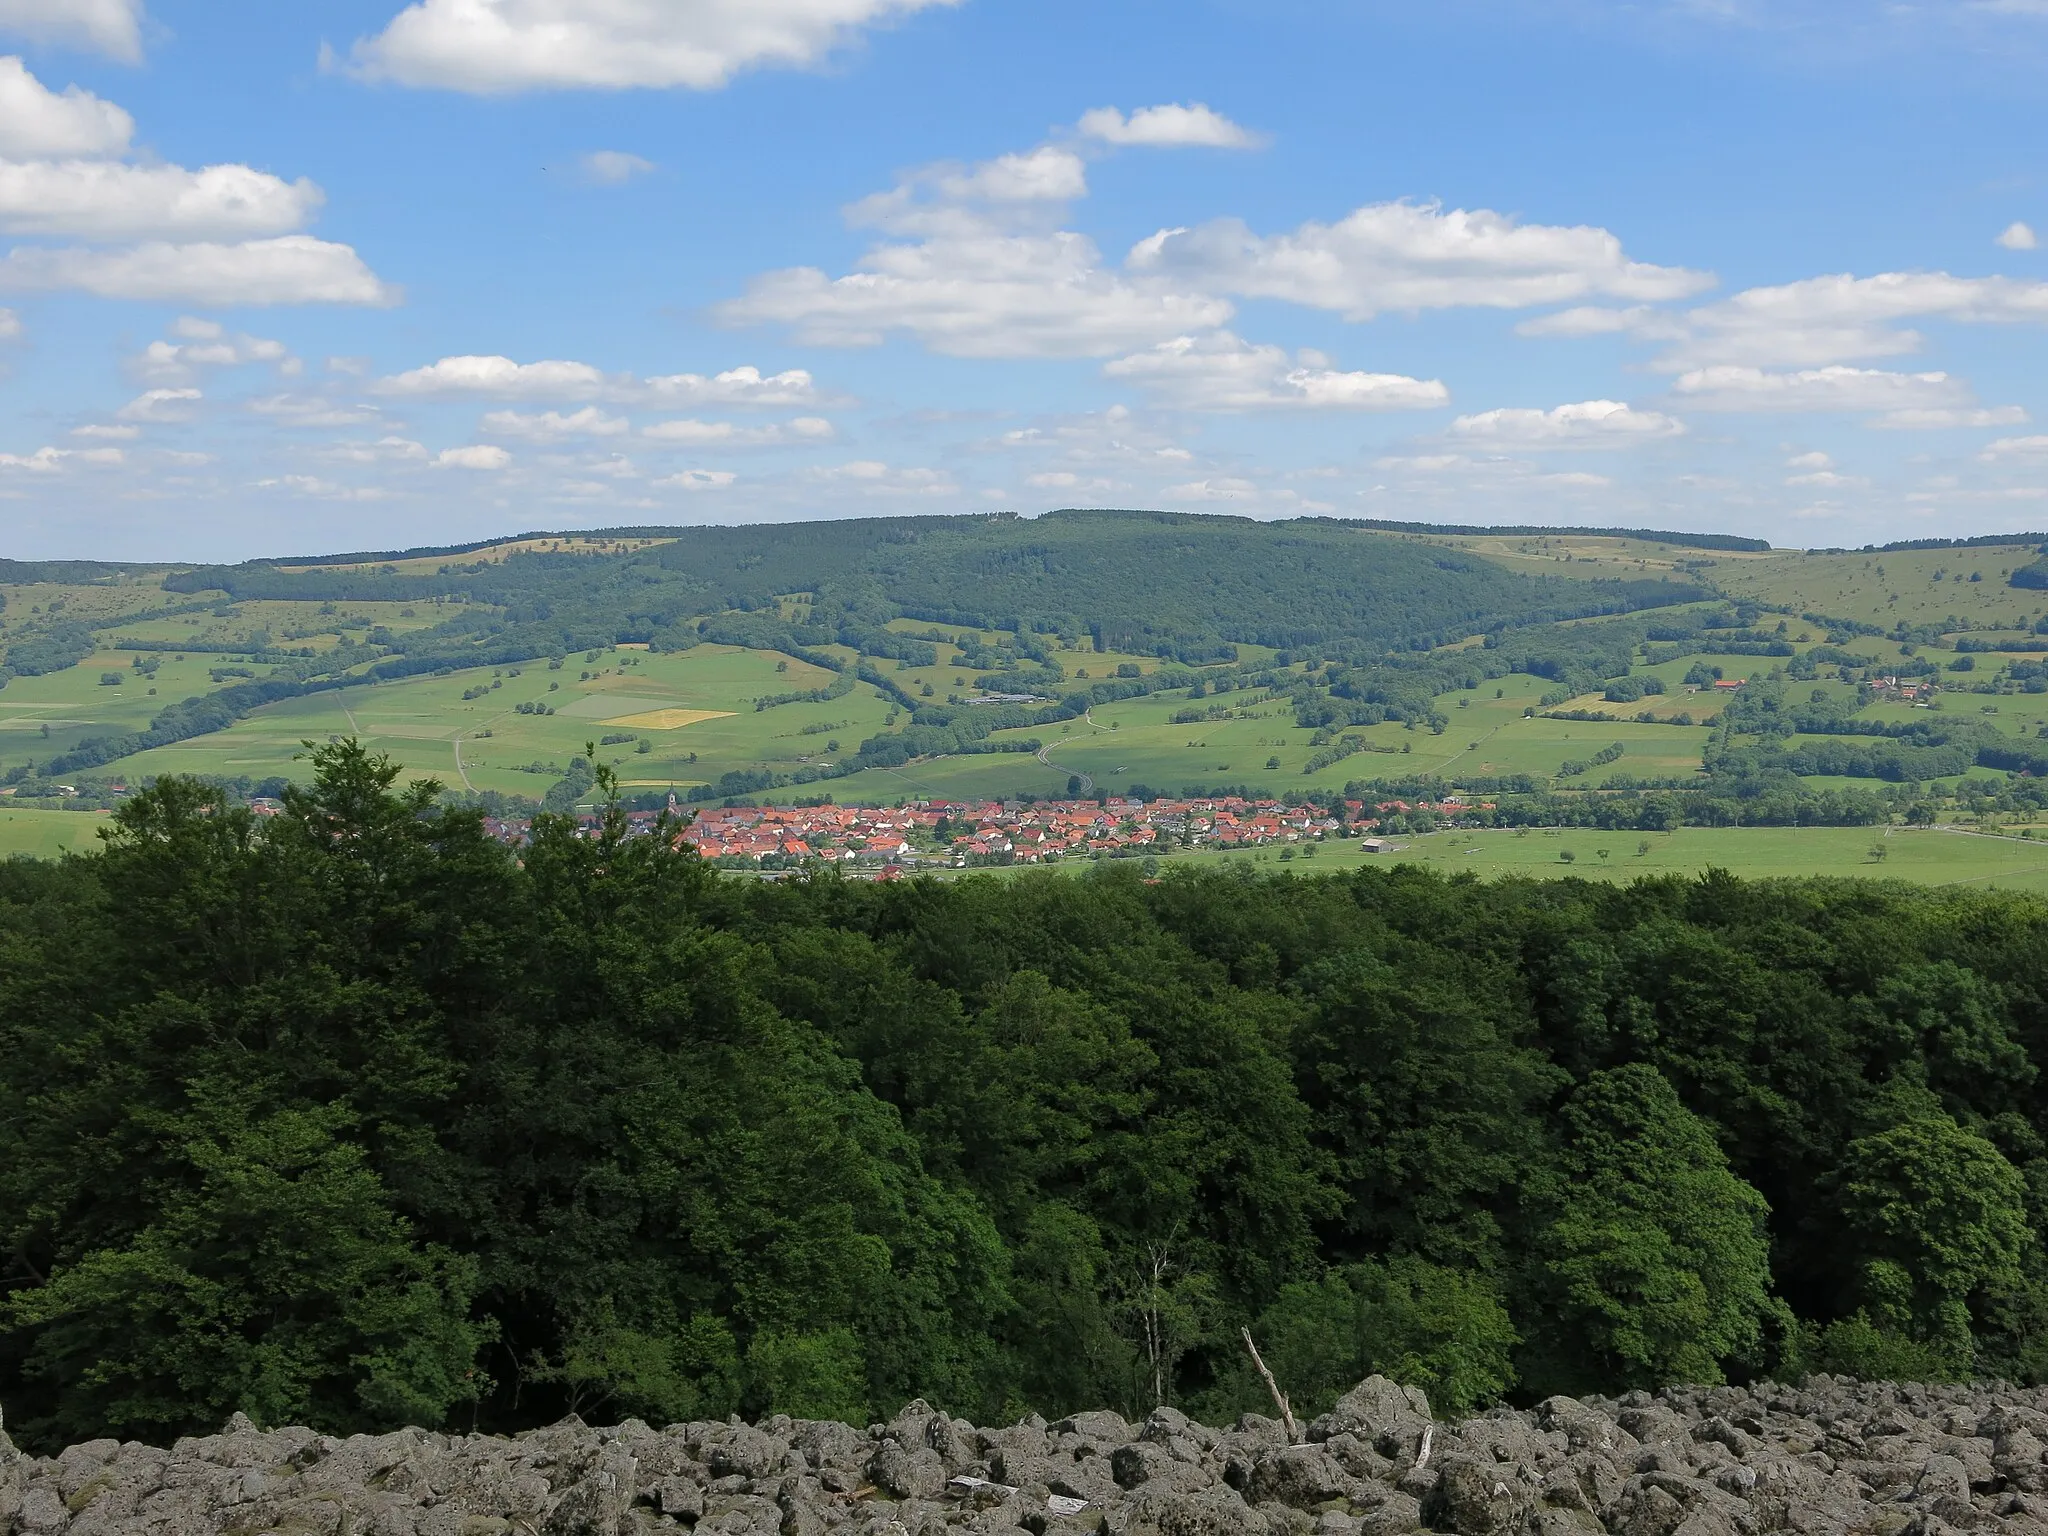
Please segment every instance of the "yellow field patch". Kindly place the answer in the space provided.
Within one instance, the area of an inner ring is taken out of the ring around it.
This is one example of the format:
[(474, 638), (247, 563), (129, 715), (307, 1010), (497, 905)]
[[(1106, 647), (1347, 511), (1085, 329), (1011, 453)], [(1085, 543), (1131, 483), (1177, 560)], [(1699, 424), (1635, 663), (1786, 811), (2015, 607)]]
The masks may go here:
[(662, 730), (674, 730), (707, 720), (731, 717), (735, 712), (666, 708), (602, 721), (602, 724), (633, 729)]

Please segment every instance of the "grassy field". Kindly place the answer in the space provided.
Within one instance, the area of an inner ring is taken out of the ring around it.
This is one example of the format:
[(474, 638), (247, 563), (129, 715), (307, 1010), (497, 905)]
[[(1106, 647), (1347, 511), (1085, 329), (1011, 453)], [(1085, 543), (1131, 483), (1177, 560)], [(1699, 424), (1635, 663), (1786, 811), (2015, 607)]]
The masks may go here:
[[(1327, 874), (1367, 866), (1414, 864), (1448, 874), (1467, 872), (1477, 877), (1579, 878), (1621, 883), (1648, 875), (1697, 875), (1716, 867), (1746, 878), (1822, 876), (1900, 880), (1923, 885), (2048, 892), (2048, 839), (2038, 842), (1943, 829), (1865, 828), (1684, 828), (1665, 834), (1530, 831), (1447, 832), (1401, 840), (1382, 854), (1364, 853), (1358, 841), (1335, 841), (1288, 856), (1280, 849), (1225, 853), (1180, 853), (1160, 862), (1168, 867), (1247, 867), (1264, 872)], [(1093, 867), (1087, 860), (1045, 867), (1072, 873)]]
[(99, 847), (98, 832), (108, 824), (107, 815), (85, 812), (18, 809), (0, 807), (0, 858), (23, 856), (52, 858), (64, 853), (89, 851)]
[(2034, 544), (2013, 544), (1977, 548), (1864, 554), (1779, 553), (1771, 556), (1715, 559), (1701, 573), (1733, 597), (1748, 598), (1889, 628), (1902, 620), (1910, 625), (1937, 624), (1956, 630), (1962, 623), (2005, 628), (2027, 628), (2048, 614), (2048, 592), (2009, 586), (2011, 571), (2037, 558)]

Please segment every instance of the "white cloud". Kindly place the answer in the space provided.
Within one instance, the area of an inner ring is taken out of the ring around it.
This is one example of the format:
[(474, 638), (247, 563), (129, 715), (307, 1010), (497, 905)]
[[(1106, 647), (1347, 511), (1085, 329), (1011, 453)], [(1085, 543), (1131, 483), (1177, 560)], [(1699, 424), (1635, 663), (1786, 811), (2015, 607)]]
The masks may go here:
[(626, 418), (609, 415), (594, 405), (566, 415), (555, 411), (527, 414), (507, 410), (487, 413), (482, 419), (481, 430), (488, 435), (546, 441), (579, 436), (616, 436), (630, 431), (631, 423)]
[(0, 453), (0, 468), (21, 470), (33, 473), (54, 473), (61, 467), (63, 460), (70, 456), (69, 451), (49, 446), (45, 446), (28, 455), (18, 455), (10, 453)]
[(882, 461), (858, 460), (835, 466), (818, 468), (806, 472), (806, 479), (848, 485), (867, 495), (950, 495), (959, 493), (959, 486), (945, 471), (924, 467), (894, 467)]
[(1121, 488), (1118, 483), (1105, 477), (1086, 477), (1071, 471), (1047, 471), (1026, 476), (1025, 484), (1035, 489), (1069, 492), (1082, 491), (1093, 494), (1107, 492)]
[(1830, 455), (1821, 451), (1812, 451), (1790, 457), (1786, 462), (1788, 468), (1803, 471), (1818, 471), (1834, 468), (1834, 461)]
[(490, 395), (511, 397), (588, 398), (608, 388), (606, 376), (596, 368), (580, 362), (552, 360), (521, 364), (503, 356), (462, 355), (445, 357), (432, 364), (380, 380), (373, 387), (380, 394), (408, 396), (455, 395)]
[(2007, 456), (2048, 455), (2048, 434), (1996, 439), (1980, 451), (1980, 457), (1989, 460)]
[(348, 501), (380, 501), (388, 498), (391, 492), (381, 487), (353, 487), (311, 475), (290, 474), (256, 481), (258, 488), (286, 490), (298, 495), (316, 499)]
[(240, 238), (285, 233), (302, 227), (319, 208), (325, 196), (309, 179), (289, 182), (242, 164), (221, 164), (194, 171), (170, 165), (137, 166), (110, 160), (0, 160), (0, 229), (17, 234), (82, 237), (95, 240)]
[(378, 36), (357, 41), (351, 54), (355, 68), (370, 78), (484, 94), (544, 89), (720, 88), (741, 70), (767, 66), (802, 67), (816, 63), (867, 27), (953, 0), (419, 0), (402, 11)]
[(191, 419), (197, 402), (203, 398), (203, 392), (196, 388), (157, 388), (146, 391), (119, 409), (115, 414), (121, 421), (154, 423), (179, 422)]
[(1873, 427), (1897, 430), (1927, 430), (1998, 427), (2024, 424), (2029, 419), (2025, 408), (2015, 405), (1994, 407), (1914, 407), (1891, 410), (1865, 424)]
[(1213, 329), (1231, 318), (1232, 305), (1211, 295), (1133, 283), (1104, 265), (1094, 242), (1075, 232), (1016, 235), (985, 229), (937, 237), (920, 243), (883, 245), (868, 252), (855, 272), (834, 280), (816, 268), (791, 268), (757, 277), (743, 297), (714, 307), (714, 315), (727, 324), (782, 323), (793, 327), (800, 341), (841, 347), (879, 345), (890, 332), (908, 332), (933, 351), (964, 358), (1105, 356), (1187, 332)]
[(0, 341), (14, 340), (20, 338), (23, 333), (23, 326), (17, 313), (11, 309), (0, 308)]
[(244, 334), (230, 337), (219, 324), (185, 316), (170, 327), (181, 341), (153, 340), (134, 361), (135, 370), (148, 379), (177, 380), (191, 377), (199, 368), (241, 366), (264, 363), (273, 364), (289, 375), (299, 372), (298, 361), (281, 341)]
[(1118, 146), (1254, 148), (1266, 143), (1265, 136), (1250, 131), (1200, 102), (1187, 105), (1165, 104), (1136, 109), (1127, 117), (1115, 107), (1094, 108), (1082, 115), (1077, 128), (1082, 136)]
[(1676, 380), (1672, 390), (1695, 409), (1718, 411), (1893, 411), (1970, 405), (1968, 384), (1943, 372), (1909, 374), (1836, 365), (1792, 372), (1771, 372), (1748, 366), (1719, 365), (1687, 372)]
[(772, 408), (818, 404), (822, 398), (810, 373), (798, 368), (764, 376), (757, 367), (744, 366), (709, 376), (687, 373), (647, 378), (638, 392), (650, 401), (678, 405), (710, 404)]
[(140, 0), (0, 0), (0, 30), (27, 36), (35, 41), (87, 48), (125, 62), (138, 62), (142, 55), (140, 26), (144, 8)]
[(136, 426), (93, 423), (71, 429), (70, 436), (92, 439), (131, 440), (140, 436), (140, 428)]
[(1364, 206), (1332, 225), (1311, 221), (1286, 234), (1259, 237), (1238, 219), (1221, 219), (1193, 229), (1164, 230), (1140, 243), (1129, 261), (1134, 272), (1182, 277), (1208, 289), (1252, 297), (1275, 298), (1364, 320), (1383, 312), (1456, 307), (1516, 308), (1600, 295), (1639, 300), (1669, 300), (1697, 292), (1713, 283), (1709, 275), (1632, 261), (1615, 235), (1601, 228), (1524, 225), (1491, 210), (1444, 210), (1437, 205), (1395, 202)]
[(692, 491), (723, 490), (732, 486), (738, 478), (735, 472), (715, 470), (690, 469), (651, 482), (655, 488), (668, 488)]
[(1457, 418), (1449, 428), (1452, 436), (1470, 441), (1528, 448), (1615, 448), (1683, 435), (1686, 429), (1681, 421), (1659, 412), (1637, 410), (1622, 402), (1593, 400), (1562, 405), (1552, 409), (1502, 408)]
[(1971, 323), (2048, 322), (2048, 283), (2030, 283), (2002, 277), (1960, 278), (1944, 272), (1881, 273), (1867, 278), (1838, 274), (1747, 290), (1719, 303), (1696, 309), (1685, 317), (1689, 335), (1658, 363), (1672, 372), (1724, 363), (1797, 368), (1907, 354), (1918, 350), (1923, 340), (1917, 332), (1897, 327), (1900, 320), (1924, 317)]
[(373, 427), (380, 421), (380, 414), (375, 407), (360, 403), (335, 401), (326, 397), (288, 394), (251, 398), (244, 407), (252, 413), (283, 421), (294, 426), (314, 428), (329, 427)]
[(49, 90), (26, 67), (19, 56), (0, 56), (0, 156), (15, 158), (115, 155), (125, 152), (133, 132), (133, 118), (122, 109), (72, 84), (60, 93)]
[(1255, 482), (1241, 477), (1218, 476), (1168, 487), (1163, 494), (1168, 500), (1203, 502), (1233, 502), (1257, 499), (1261, 490)]
[(1683, 338), (1687, 333), (1683, 319), (1668, 312), (1640, 305), (1621, 309), (1599, 306), (1578, 306), (1520, 322), (1516, 327), (1517, 334), (1532, 337), (1561, 338), (1580, 338), (1601, 335), (1626, 334), (1639, 339), (1673, 340)]
[(436, 466), (488, 471), (505, 468), (511, 461), (511, 454), (503, 448), (495, 445), (470, 445), (443, 450), (434, 460)]
[(729, 447), (751, 447), (827, 441), (836, 436), (830, 420), (816, 417), (800, 417), (783, 424), (744, 428), (730, 422), (680, 419), (657, 422), (643, 429), (642, 436), (650, 440), (683, 446), (700, 446), (712, 444)]
[(426, 462), (430, 456), (424, 445), (414, 440), (394, 435), (390, 435), (370, 442), (346, 442), (332, 445), (319, 450), (318, 457), (331, 461), (364, 464), (419, 463)]
[(301, 235), (234, 244), (152, 242), (123, 250), (18, 247), (0, 261), (0, 290), (76, 290), (107, 298), (195, 304), (218, 307), (320, 303), (383, 306), (398, 303), (399, 291), (378, 279), (350, 246)]
[(1337, 371), (1320, 354), (1306, 353), (1291, 358), (1280, 346), (1249, 344), (1226, 330), (1203, 336), (1183, 336), (1105, 364), (1104, 375), (1136, 383), (1171, 404), (1194, 410), (1325, 409), (1366, 410), (1424, 409), (1447, 404), (1449, 392), (1439, 380), (1425, 381), (1394, 374)]
[(2037, 234), (2026, 222), (2014, 221), (1995, 239), (1998, 245), (2011, 251), (2031, 251), (2037, 248)]
[(580, 165), (584, 179), (594, 184), (611, 186), (622, 185), (637, 176), (651, 172), (657, 168), (653, 162), (631, 153), (611, 150), (589, 152), (581, 158)]

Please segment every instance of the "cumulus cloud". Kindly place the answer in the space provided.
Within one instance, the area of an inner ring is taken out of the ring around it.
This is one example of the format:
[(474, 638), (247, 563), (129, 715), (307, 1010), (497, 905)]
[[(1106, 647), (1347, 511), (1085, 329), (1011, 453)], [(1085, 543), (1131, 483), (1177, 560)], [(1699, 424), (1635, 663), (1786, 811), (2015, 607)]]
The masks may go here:
[(2026, 222), (2014, 221), (1995, 239), (1998, 245), (2011, 251), (2031, 251), (2037, 248), (2037, 234)]
[(726, 324), (782, 323), (791, 326), (800, 340), (817, 345), (872, 346), (894, 332), (909, 333), (933, 351), (953, 356), (986, 358), (1104, 356), (1188, 332), (1213, 329), (1231, 318), (1232, 305), (1211, 295), (1158, 285), (1138, 286), (1105, 264), (1092, 240), (1068, 230), (1018, 236), (987, 228), (942, 236), (914, 244), (888, 244), (869, 251), (854, 273), (835, 279), (816, 268), (795, 268), (763, 275), (751, 282), (744, 296), (715, 307), (714, 316)]
[(1283, 300), (1361, 320), (1383, 313), (1454, 307), (1520, 308), (1599, 295), (1646, 301), (1680, 299), (1712, 285), (1708, 274), (1632, 261), (1615, 235), (1601, 228), (1525, 225), (1491, 210), (1452, 210), (1404, 201), (1363, 206), (1333, 225), (1312, 221), (1281, 235), (1258, 236), (1240, 219), (1222, 219), (1191, 229), (1165, 229), (1139, 244), (1128, 263), (1137, 272), (1183, 278), (1213, 292)]
[(756, 447), (820, 442), (832, 439), (835, 434), (831, 421), (816, 417), (800, 417), (785, 423), (754, 427), (742, 427), (730, 422), (681, 419), (658, 422), (643, 428), (642, 436), (650, 440), (680, 446)]
[(739, 477), (734, 471), (690, 469), (650, 482), (654, 487), (692, 491), (722, 490), (731, 487)]
[(2001, 438), (1986, 445), (1980, 452), (1980, 457), (1989, 460), (2010, 456), (2039, 456), (2048, 455), (2048, 435), (2028, 435), (2030, 436)]
[(1686, 335), (1658, 363), (1672, 372), (1723, 363), (1800, 368), (1910, 354), (1921, 348), (1923, 337), (1898, 322), (1922, 317), (1981, 324), (2041, 323), (2048, 320), (2048, 285), (2000, 277), (1960, 278), (1945, 272), (1882, 273), (1864, 279), (1840, 273), (1746, 290), (1718, 303), (1695, 309), (1685, 316)]
[(1871, 427), (1898, 430), (1924, 430), (1998, 427), (2024, 424), (2028, 419), (2026, 409), (2016, 405), (1994, 407), (1910, 407), (1889, 411), (1867, 423)]
[(97, 240), (234, 238), (285, 233), (302, 227), (320, 207), (325, 195), (309, 179), (289, 182), (243, 165), (221, 164), (194, 171), (174, 166), (137, 166), (109, 160), (0, 161), (0, 230), (17, 234), (82, 237)]
[(471, 395), (585, 398), (598, 394), (609, 386), (602, 371), (581, 362), (551, 360), (522, 364), (501, 355), (460, 355), (445, 357), (432, 364), (379, 380), (373, 387), (380, 394), (403, 396)]
[(362, 464), (397, 464), (426, 462), (430, 456), (424, 445), (414, 440), (395, 435), (389, 435), (374, 441), (346, 442), (330, 445), (319, 450), (318, 456), (331, 461)]
[(642, 382), (637, 393), (650, 401), (673, 405), (707, 404), (772, 408), (817, 404), (823, 399), (810, 372), (796, 368), (764, 376), (756, 366), (742, 366), (710, 376), (690, 373), (651, 377)]
[(486, 413), (481, 422), (481, 431), (490, 436), (522, 438), (537, 441), (550, 441), (571, 437), (601, 437), (622, 435), (632, 430), (629, 419), (608, 414), (593, 405), (568, 414), (552, 411), (524, 414), (511, 410)]
[(1616, 448), (1684, 435), (1684, 423), (1661, 412), (1634, 409), (1624, 402), (1593, 400), (1562, 405), (1551, 409), (1501, 408), (1456, 418), (1450, 427), (1451, 436), (1473, 442), (1506, 445), (1527, 449), (1558, 448)]
[(946, 471), (925, 467), (896, 467), (877, 460), (856, 460), (836, 466), (817, 468), (806, 472), (806, 478), (820, 482), (840, 484), (869, 495), (885, 496), (908, 495), (950, 495), (959, 493), (959, 486)]
[(258, 488), (282, 490), (313, 499), (344, 501), (380, 501), (388, 498), (390, 493), (386, 488), (373, 486), (366, 487), (350, 486), (315, 476), (300, 474), (289, 474), (256, 481)]
[(115, 414), (120, 421), (153, 423), (180, 422), (191, 419), (198, 403), (204, 396), (199, 388), (180, 388), (157, 388), (146, 391), (119, 409)]
[(0, 56), (0, 157), (30, 158), (119, 155), (127, 150), (134, 128), (133, 118), (121, 108), (73, 85), (60, 92), (51, 91), (29, 72), (19, 56)]
[(77, 47), (99, 52), (123, 62), (139, 62), (142, 56), (141, 25), (144, 9), (141, 0), (0, 0), (0, 30), (25, 36), (37, 42)]
[(201, 368), (271, 364), (288, 374), (297, 374), (300, 365), (282, 341), (244, 334), (230, 335), (217, 323), (193, 317), (182, 317), (170, 327), (177, 340), (161, 339), (151, 342), (134, 361), (135, 371), (151, 380), (180, 380), (192, 377)]
[(346, 427), (369, 428), (378, 423), (381, 415), (375, 407), (358, 402), (338, 401), (324, 396), (285, 394), (255, 397), (245, 402), (244, 408), (254, 414), (280, 421), (292, 426), (311, 428)]
[(381, 33), (353, 45), (352, 66), (368, 78), (482, 94), (558, 89), (720, 88), (740, 71), (760, 67), (813, 65), (869, 27), (954, 0), (419, 0), (398, 14)]
[(1077, 131), (1084, 137), (1116, 146), (1254, 148), (1266, 143), (1265, 136), (1250, 131), (1200, 102), (1187, 105), (1166, 104), (1135, 109), (1128, 117), (1114, 107), (1091, 109), (1080, 118)]
[(584, 154), (579, 162), (584, 179), (594, 184), (612, 186), (625, 184), (636, 176), (651, 172), (657, 168), (653, 162), (631, 153), (613, 150), (601, 150)]
[(0, 308), (0, 342), (19, 339), (23, 333), (22, 323), (17, 313), (11, 309)]
[(215, 307), (326, 303), (385, 307), (399, 301), (399, 291), (378, 279), (351, 247), (300, 235), (231, 244), (153, 242), (117, 249), (19, 247), (0, 260), (0, 291), (76, 290), (105, 298), (193, 304)]
[(444, 450), (432, 461), (439, 467), (487, 471), (503, 469), (510, 464), (512, 456), (506, 449), (495, 445), (468, 445)]
[(1910, 374), (1837, 365), (1789, 372), (1770, 372), (1757, 367), (1718, 365), (1684, 373), (1674, 383), (1673, 392), (1695, 409), (1715, 411), (1804, 411), (1859, 412), (1958, 407), (1972, 405), (1968, 384), (1941, 371)]
[(1250, 344), (1226, 330), (1200, 337), (1182, 336), (1104, 365), (1108, 377), (1132, 381), (1170, 404), (1193, 410), (1242, 411), (1270, 409), (1371, 410), (1425, 409), (1446, 404), (1450, 395), (1440, 380), (1423, 381), (1402, 375), (1335, 370), (1321, 354), (1305, 352), (1292, 357), (1279, 346)]

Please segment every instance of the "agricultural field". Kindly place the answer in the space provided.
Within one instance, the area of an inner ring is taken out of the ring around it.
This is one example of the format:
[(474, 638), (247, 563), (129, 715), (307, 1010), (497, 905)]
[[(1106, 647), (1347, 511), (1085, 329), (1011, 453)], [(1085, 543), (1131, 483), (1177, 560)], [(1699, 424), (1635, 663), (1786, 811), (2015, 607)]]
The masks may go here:
[(53, 858), (69, 852), (89, 852), (100, 846), (98, 833), (109, 824), (107, 815), (76, 811), (13, 809), (0, 804), (0, 860), (13, 857)]
[(1910, 626), (1939, 625), (1952, 631), (1965, 626), (2025, 630), (2048, 615), (2048, 591), (2013, 587), (2008, 582), (2013, 571), (2037, 558), (2035, 544), (2015, 544), (1962, 549), (1833, 554), (1786, 551), (1765, 556), (1715, 557), (1696, 569), (1731, 597), (1781, 605), (1889, 629), (1902, 621)]
[(826, 763), (881, 729), (893, 707), (866, 684), (838, 699), (755, 708), (757, 698), (828, 687), (836, 675), (793, 658), (707, 644), (683, 653), (657, 654), (624, 646), (577, 654), (553, 670), (545, 660), (315, 693), (264, 708), (225, 730), (124, 759), (124, 767), (139, 775), (179, 772), (259, 779), (299, 774), (302, 743), (352, 735), (402, 764), (410, 774), (435, 777), (451, 788), (540, 797), (588, 743), (596, 741), (630, 787), (689, 787), (740, 765)]
[[(1717, 867), (1746, 878), (1874, 878), (1934, 886), (1957, 886), (2048, 893), (2048, 827), (2036, 829), (2037, 839), (1982, 834), (1954, 828), (1801, 828), (1687, 827), (1666, 834), (1545, 829), (1454, 830), (1398, 839), (1382, 852), (1366, 852), (1360, 840), (1335, 840), (1289, 849), (1177, 852), (1155, 862), (1161, 868), (1246, 867), (1263, 873), (1332, 874), (1367, 867), (1414, 865), (1449, 875), (1495, 878), (1582, 879), (1619, 883), (1648, 876), (1697, 876)], [(1035, 868), (1070, 876), (1096, 867), (1092, 860), (1075, 860), (1043, 866), (937, 872), (938, 878), (957, 879), (992, 873), (1013, 879)]]

